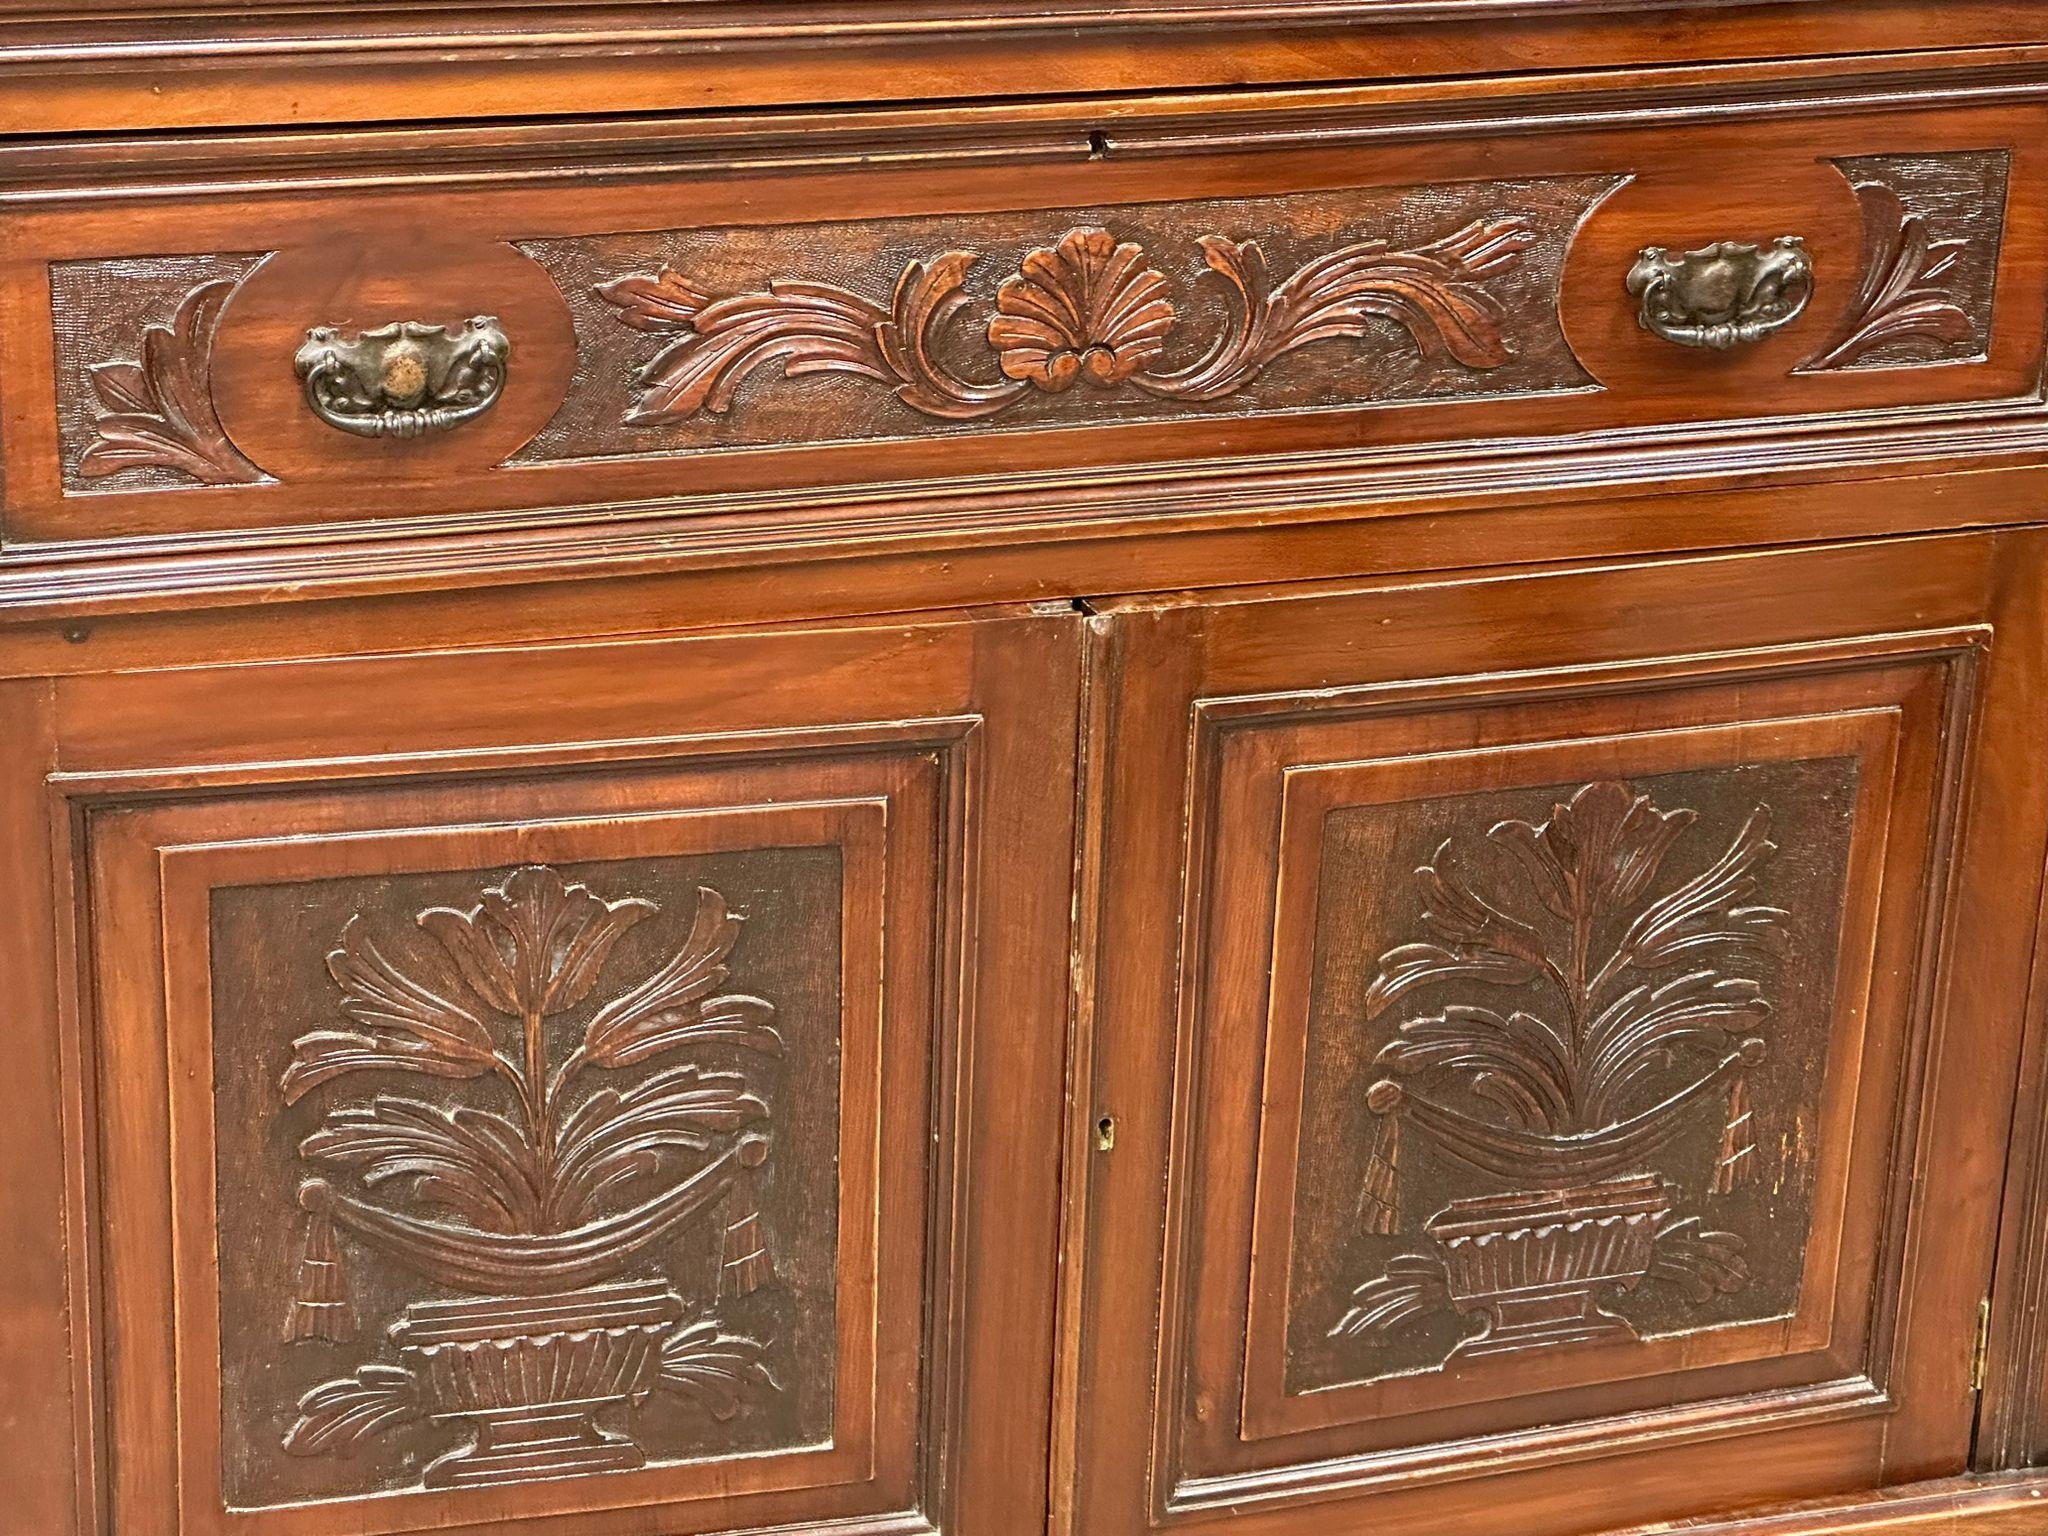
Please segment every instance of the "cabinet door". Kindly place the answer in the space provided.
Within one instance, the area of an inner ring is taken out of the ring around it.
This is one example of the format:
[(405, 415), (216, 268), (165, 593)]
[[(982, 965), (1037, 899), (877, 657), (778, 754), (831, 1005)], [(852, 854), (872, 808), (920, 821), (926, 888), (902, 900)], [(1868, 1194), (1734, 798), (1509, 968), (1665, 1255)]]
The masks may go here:
[(102, 1393), (106, 1526), (127, 1536), (351, 1536), (432, 1530), (569, 1533), (969, 1529), (1018, 1536), (1044, 1529), (1079, 620), (999, 616), (876, 626), (132, 673), (65, 680), (49, 723), (80, 896), (80, 1129), (71, 1153), (91, 1262), (84, 1386)]
[(1987, 1282), (2044, 834), (2038, 760), (2041, 540), (2032, 534), (1519, 574), (1122, 608), (1096, 619), (1100, 754), (1089, 1076), (1097, 1132), (1077, 1221), (1086, 1254), (1076, 1356), (1081, 1536), (1198, 1524), (1267, 1536), (1346, 1530), (1555, 1536), (1962, 1470), (1971, 1438), (1973, 1337)]

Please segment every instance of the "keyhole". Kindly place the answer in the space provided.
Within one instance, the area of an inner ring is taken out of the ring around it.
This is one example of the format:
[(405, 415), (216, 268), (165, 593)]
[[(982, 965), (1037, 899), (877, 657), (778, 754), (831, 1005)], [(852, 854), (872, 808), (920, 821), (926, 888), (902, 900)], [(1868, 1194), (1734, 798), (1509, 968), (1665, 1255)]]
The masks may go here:
[(1110, 1152), (1115, 1145), (1116, 1125), (1113, 1117), (1106, 1115), (1097, 1120), (1095, 1139), (1096, 1149), (1100, 1152)]

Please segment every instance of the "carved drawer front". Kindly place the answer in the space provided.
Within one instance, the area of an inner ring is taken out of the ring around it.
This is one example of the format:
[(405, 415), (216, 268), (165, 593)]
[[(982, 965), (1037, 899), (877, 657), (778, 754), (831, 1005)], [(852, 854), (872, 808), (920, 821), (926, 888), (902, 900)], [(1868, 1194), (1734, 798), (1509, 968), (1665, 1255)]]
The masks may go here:
[(1995, 1160), (2021, 1019), (1987, 1002), (2022, 995), (2025, 926), (2006, 892), (2033, 889), (2041, 812), (2006, 795), (2001, 754), (2029, 724), (2037, 634), (2002, 629), (1999, 558), (2038, 571), (2041, 545), (1959, 541), (1916, 547), (1485, 580), (1443, 587), (1116, 614), (1101, 620), (1110, 712), (1131, 726), (1109, 771), (1093, 1063), (1097, 1112), (1117, 1117), (1116, 1150), (1093, 1160), (1085, 1223), (1094, 1241), (1080, 1356), (1084, 1533), (1231, 1519), (1256, 1532), (1310, 1532), (1355, 1519), (1380, 1530), (1561, 1533), (1688, 1516), (1729, 1498), (1791, 1498), (1963, 1470), (1970, 1440), (1970, 1354), (1997, 1210)]
[(117, 186), (127, 170), (70, 161), (0, 190), (13, 210), (0, 239), (0, 296), (26, 344), (4, 379), (7, 535), (15, 541), (563, 507), (659, 497), (770, 519), (803, 489), (1316, 453), (1341, 466), (1395, 465), (1426, 444), (1658, 447), (1716, 466), (1766, 418), (1868, 457), (1867, 427), (1924, 447), (1927, 433), (2026, 430), (2037, 415), (2047, 303), (2037, 87), (2006, 72), (1992, 104), (1925, 111), (1908, 81), (1885, 110), (1845, 107), (1808, 82), (1768, 103), (1641, 83), (1595, 115), (1566, 95), (1490, 104), (1514, 132), (1476, 127), (1472, 102), (1418, 103), (1395, 119), (1365, 98), (1187, 115), (1125, 103), (1098, 122), (983, 109), (941, 134), (900, 117), (682, 131), (562, 129), (562, 144), (464, 137), (316, 162), (282, 142), (191, 147), (191, 186)]
[[(186, 720), (224, 721), (253, 682), (235, 669), (81, 682), (58, 790), (76, 807), (89, 999), (80, 1015), (97, 1111), (73, 1156), (94, 1216), (90, 1378), (102, 1387), (108, 1528), (140, 1536), (350, 1536), (445, 1529), (623, 1531), (1042, 1529), (1064, 973), (1071, 767), (1021, 733), (1069, 742), (1078, 651), (1071, 622), (1017, 621), (267, 668), (268, 713), (244, 738), (183, 739)], [(811, 681), (849, 669), (896, 674), (846, 712)], [(997, 934), (983, 929), (979, 846), (1003, 839)], [(976, 1443), (988, 1433), (1041, 1449), (1009, 1466)], [(987, 1223), (959, 1182), (968, 1163), (1001, 1213)], [(1010, 701), (989, 671), (1038, 679)], [(1023, 819), (1045, 834), (1020, 850), (1008, 828)]]

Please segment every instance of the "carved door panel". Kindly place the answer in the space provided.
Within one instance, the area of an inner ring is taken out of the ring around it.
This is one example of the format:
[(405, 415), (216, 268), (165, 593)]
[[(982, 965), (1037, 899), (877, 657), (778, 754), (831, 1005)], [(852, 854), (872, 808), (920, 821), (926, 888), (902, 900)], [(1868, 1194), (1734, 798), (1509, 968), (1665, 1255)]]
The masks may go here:
[(83, 909), (81, 1027), (99, 1133), (73, 1150), (91, 1205), (109, 1526), (129, 1536), (352, 1536), (443, 1529), (572, 1533), (971, 1528), (1018, 1535), (1043, 1529), (1079, 621), (1001, 617), (77, 679), (58, 699), (59, 791), (72, 810)]
[(1097, 619), (1099, 715), (1118, 724), (1102, 769), (1091, 1059), (1095, 1114), (1114, 1124), (1074, 1215), (1093, 1246), (1080, 1298), (1078, 1527), (1084, 1536), (1210, 1521), (1282, 1536), (1355, 1520), (1381, 1531), (1555, 1536), (1962, 1470), (1971, 1436), (1971, 1351), (1991, 1258), (2002, 1120), (2010, 1100), (2043, 831), (2023, 744), (2038, 718), (2041, 635), (2004, 597), (2039, 579), (2039, 540), (1955, 540), (1160, 606), (1130, 605)]

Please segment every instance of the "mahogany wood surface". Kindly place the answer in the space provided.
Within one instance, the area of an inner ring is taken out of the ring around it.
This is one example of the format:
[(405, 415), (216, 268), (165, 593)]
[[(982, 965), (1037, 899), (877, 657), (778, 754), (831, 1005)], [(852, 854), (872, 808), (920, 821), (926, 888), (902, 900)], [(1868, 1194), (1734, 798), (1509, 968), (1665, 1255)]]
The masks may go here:
[(2048, 1512), (2048, 11), (1956, 0), (0, 0), (0, 983), (10, 1068), (0, 1158), (0, 1536), (1194, 1536), (2033, 1536)]

